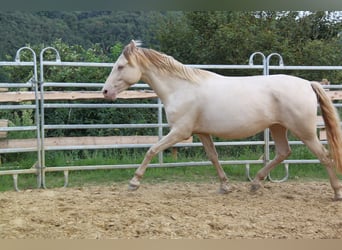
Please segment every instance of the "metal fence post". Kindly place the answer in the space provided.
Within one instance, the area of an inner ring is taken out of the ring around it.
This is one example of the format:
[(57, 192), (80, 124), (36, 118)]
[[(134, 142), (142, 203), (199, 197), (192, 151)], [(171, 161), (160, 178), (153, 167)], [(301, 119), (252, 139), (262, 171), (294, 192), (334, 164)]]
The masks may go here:
[[(41, 184), (41, 177), (40, 164), (41, 160), (40, 145), (40, 135), (39, 118), (40, 120), (39, 103), (37, 74), (37, 59), (35, 51), (29, 47), (23, 47), (18, 49), (15, 56), (14, 62), (0, 62), (0, 66), (29, 66), (33, 67), (33, 76), (25, 83), (0, 83), (0, 87), (9, 88), (32, 88), (34, 92), (34, 104), (9, 104), (1, 105), (0, 108), (2, 110), (27, 109), (33, 109), (35, 113), (34, 118), (35, 125), (31, 126), (16, 126), (12, 127), (0, 128), (0, 131), (36, 131), (36, 147), (22, 148), (8, 148), (0, 149), (1, 152), (7, 153), (28, 152), (37, 151), (37, 160), (35, 164), (29, 169), (1, 170), (0, 171), (0, 175), (13, 175), (14, 186), (15, 190), (19, 191), (18, 184), (18, 174), (37, 174), (37, 187), (39, 188)], [(32, 61), (21, 61), (22, 51), (24, 51), (27, 50), (31, 53)]]
[[(272, 53), (267, 57), (266, 62), (266, 64), (265, 75), (269, 75), (270, 63), (270, 59), (275, 56), (278, 57), (279, 61), (279, 67), (283, 67), (284, 65), (283, 59), (281, 55), (277, 53)], [(265, 164), (269, 162), (270, 158), (269, 153), (270, 152), (269, 147), (270, 136), (269, 133), (269, 129), (265, 129), (267, 130), (267, 134), (265, 131), (265, 142), (267, 142), (267, 147), (265, 143)], [(286, 173), (284, 178), (280, 180), (276, 180), (272, 179), (270, 173), (268, 174), (267, 178), (272, 182), (282, 182), (287, 180), (289, 176), (289, 165), (287, 162), (285, 165), (285, 171)]]
[(39, 91), (38, 78), (37, 63), (37, 59), (35, 51), (29, 47), (22, 47), (16, 52), (15, 61), (20, 63), (20, 59), (21, 51), (25, 50), (29, 50), (31, 52), (33, 59), (33, 72), (33, 76), (30, 80), (33, 89), (35, 94), (35, 122), (36, 126), (37, 146), (37, 161), (35, 165), (35, 167), (37, 170), (37, 185), (39, 189), (41, 186), (41, 141), (40, 136), (41, 138), (40, 131), (40, 120), (39, 99), (39, 94), (38, 96)]
[(44, 144), (45, 136), (45, 120), (44, 99), (44, 54), (47, 50), (51, 50), (55, 52), (56, 56), (55, 62), (61, 62), (59, 53), (55, 48), (51, 47), (47, 47), (43, 49), (42, 49), (40, 53), (40, 106), (41, 104), (40, 112), (41, 120), (40, 118), (41, 124), (41, 180), (42, 178), (41, 183), (42, 181), (41, 187), (46, 188), (45, 173), (46, 164), (45, 163), (45, 148)]
[[(163, 105), (159, 97), (158, 100), (158, 126), (158, 134), (159, 140), (161, 140), (163, 136)], [(158, 155), (159, 160), (159, 164), (162, 165), (163, 163), (163, 151), (161, 151)]]
[[(268, 163), (269, 159), (269, 130), (268, 128), (264, 130), (264, 149), (263, 162), (264, 166)], [(267, 63), (266, 56), (261, 52), (255, 52), (250, 56), (249, 61), (249, 65), (252, 66), (254, 65), (254, 57), (257, 56), (261, 56), (262, 60), (263, 71), (263, 75), (267, 75)], [(246, 175), (249, 180), (252, 181), (252, 179), (250, 176), (250, 169), (249, 164), (246, 164)]]

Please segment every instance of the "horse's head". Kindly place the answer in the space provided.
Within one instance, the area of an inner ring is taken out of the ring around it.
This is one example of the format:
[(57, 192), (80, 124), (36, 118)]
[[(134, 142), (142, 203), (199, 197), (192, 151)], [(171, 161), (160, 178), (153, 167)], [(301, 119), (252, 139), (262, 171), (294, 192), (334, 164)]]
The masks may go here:
[(131, 86), (140, 80), (142, 73), (139, 66), (137, 64), (132, 55), (137, 49), (137, 43), (132, 40), (125, 48), (120, 56), (115, 63), (110, 74), (107, 79), (102, 90), (103, 95), (107, 99), (115, 100), (118, 94)]

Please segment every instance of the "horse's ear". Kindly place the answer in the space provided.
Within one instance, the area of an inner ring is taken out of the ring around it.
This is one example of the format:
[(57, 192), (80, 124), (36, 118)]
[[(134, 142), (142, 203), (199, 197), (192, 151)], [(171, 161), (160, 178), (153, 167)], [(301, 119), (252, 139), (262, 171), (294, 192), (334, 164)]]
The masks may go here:
[(130, 45), (136, 47), (138, 47), (142, 45), (142, 41), (138, 40), (131, 40)]
[(135, 40), (132, 39), (129, 45), (132, 47), (136, 47), (136, 43)]
[(124, 50), (123, 51), (124, 56), (128, 59), (129, 59), (131, 54), (135, 51), (137, 47), (136, 46), (136, 42), (133, 40), (131, 40), (131, 42), (125, 46)]

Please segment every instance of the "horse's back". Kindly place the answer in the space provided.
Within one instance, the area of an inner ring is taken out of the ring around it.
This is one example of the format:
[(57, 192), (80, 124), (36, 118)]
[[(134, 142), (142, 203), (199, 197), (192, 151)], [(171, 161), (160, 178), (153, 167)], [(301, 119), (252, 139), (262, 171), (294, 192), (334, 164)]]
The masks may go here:
[(315, 121), (317, 106), (316, 96), (312, 89), (309, 81), (296, 77), (285, 75), (272, 75), (268, 76), (232, 77), (218, 77), (215, 84), (214, 76), (211, 83), (208, 82), (203, 95), (202, 105), (199, 122), (196, 127), (200, 130), (207, 126), (213, 134), (224, 137), (235, 138), (252, 135), (274, 124), (281, 124), (290, 129), (307, 120), (307, 124)]

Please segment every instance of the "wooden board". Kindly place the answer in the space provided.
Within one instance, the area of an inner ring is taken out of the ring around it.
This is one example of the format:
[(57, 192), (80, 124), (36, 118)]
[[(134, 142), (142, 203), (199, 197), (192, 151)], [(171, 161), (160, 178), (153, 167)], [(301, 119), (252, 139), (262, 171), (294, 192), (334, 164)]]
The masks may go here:
[[(0, 119), (0, 127), (8, 127), (8, 120), (4, 119)], [(7, 137), (7, 133), (9, 132), (5, 131), (1, 131), (0, 134), (0, 138), (5, 138)]]
[(322, 116), (317, 116), (316, 119), (317, 117), (316, 121), (318, 130), (318, 136), (320, 140), (327, 140), (325, 128), (324, 121)]
[[(93, 99), (103, 99), (103, 95), (102, 95), (101, 91), (46, 91), (44, 94), (44, 100), (72, 100)], [(25, 92), (0, 92), (0, 102), (16, 102), (31, 101), (35, 100), (34, 92), (27, 91)], [(140, 99), (153, 98), (157, 98), (156, 92), (150, 91), (144, 91), (131, 90), (127, 91), (124, 91), (118, 95), (118, 99)], [(342, 100), (342, 90), (340, 91), (326, 91), (327, 95), (329, 96), (331, 100)], [(40, 100), (40, 93), (39, 98)]]
[(326, 131), (325, 129), (320, 129), (319, 132), (319, 139), (322, 140), (327, 140), (327, 136)]
[[(84, 137), (55, 137), (45, 138), (44, 142), (44, 146), (62, 146), (66, 145), (71, 146), (100, 145), (123, 144), (153, 144), (159, 141), (158, 136), (115, 136), (95, 137)], [(0, 139), (0, 148), (31, 148), (37, 146), (37, 140), (33, 138), (31, 139)], [(182, 143), (191, 143), (193, 138), (192, 136), (186, 140), (182, 141)]]
[(324, 120), (322, 116), (317, 116), (316, 119), (316, 126), (319, 128), (324, 128), (325, 127), (324, 122)]
[(326, 94), (329, 96), (331, 100), (342, 100), (342, 91), (335, 91), (329, 90), (331, 91), (326, 91)]
[[(104, 99), (103, 94), (99, 91), (46, 91), (44, 94), (44, 100), (70, 100), (91, 99)], [(0, 92), (0, 102), (16, 102), (31, 101), (35, 100), (35, 96), (34, 92), (26, 91), (28, 92)], [(137, 91), (131, 90), (129, 91), (124, 91), (118, 95), (118, 99), (138, 99), (155, 98), (158, 96), (152, 91)], [(39, 99), (40, 99), (40, 94), (38, 95)]]

